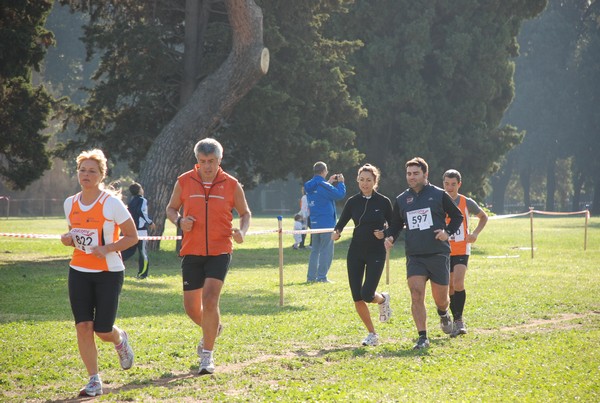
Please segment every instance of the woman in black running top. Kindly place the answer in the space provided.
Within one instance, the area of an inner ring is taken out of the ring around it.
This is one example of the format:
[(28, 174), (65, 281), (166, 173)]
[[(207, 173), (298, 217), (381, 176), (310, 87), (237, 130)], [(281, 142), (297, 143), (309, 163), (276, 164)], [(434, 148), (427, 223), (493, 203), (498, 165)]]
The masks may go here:
[(352, 219), (355, 225), (347, 256), (347, 268), (350, 288), (357, 312), (369, 332), (366, 338), (362, 341), (362, 345), (369, 346), (376, 346), (379, 340), (372, 321), (367, 303), (379, 303), (380, 321), (385, 323), (391, 317), (390, 296), (387, 292), (380, 293), (376, 291), (386, 260), (386, 251), (382, 231), (392, 217), (392, 205), (390, 199), (376, 191), (380, 174), (379, 169), (369, 163), (359, 168), (357, 182), (361, 191), (348, 199), (332, 234), (333, 241), (339, 240), (346, 224)]

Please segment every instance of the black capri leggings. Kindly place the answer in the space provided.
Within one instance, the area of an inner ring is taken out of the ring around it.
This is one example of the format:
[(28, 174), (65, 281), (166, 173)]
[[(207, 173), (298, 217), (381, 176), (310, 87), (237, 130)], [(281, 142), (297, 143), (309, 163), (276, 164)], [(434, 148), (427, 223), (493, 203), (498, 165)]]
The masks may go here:
[(372, 302), (385, 265), (386, 253), (385, 248), (383, 244), (371, 247), (367, 247), (363, 245), (350, 244), (347, 256), (347, 268), (349, 283), (353, 299), (355, 302), (359, 301)]
[(68, 283), (70, 302), (76, 324), (85, 321), (94, 321), (94, 332), (106, 333), (111, 332), (115, 321), (118, 307), (120, 293), (123, 285), (124, 271), (114, 272), (83, 272), (70, 268), (69, 272)]

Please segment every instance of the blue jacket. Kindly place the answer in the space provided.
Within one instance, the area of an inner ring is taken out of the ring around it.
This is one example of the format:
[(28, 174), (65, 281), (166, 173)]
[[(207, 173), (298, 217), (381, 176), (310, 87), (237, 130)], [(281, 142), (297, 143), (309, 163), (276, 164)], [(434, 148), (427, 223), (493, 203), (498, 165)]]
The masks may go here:
[(305, 192), (307, 196), (310, 213), (310, 223), (312, 229), (334, 228), (337, 220), (336, 213), (335, 201), (344, 198), (346, 193), (346, 188), (344, 182), (338, 182), (335, 186), (331, 184), (319, 175), (315, 175), (311, 180), (307, 181), (304, 185)]

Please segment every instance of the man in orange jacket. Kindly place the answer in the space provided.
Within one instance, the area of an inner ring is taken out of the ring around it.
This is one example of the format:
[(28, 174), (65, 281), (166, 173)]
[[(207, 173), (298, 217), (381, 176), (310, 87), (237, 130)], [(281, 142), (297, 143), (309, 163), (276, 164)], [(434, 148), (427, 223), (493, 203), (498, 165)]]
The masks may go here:
[[(220, 322), (219, 301), (221, 292), (231, 259), (233, 247), (232, 239), (241, 244), (250, 224), (251, 215), (242, 186), (234, 177), (224, 172), (220, 166), (223, 154), (223, 148), (219, 142), (210, 138), (205, 138), (195, 145), (194, 152), (198, 162), (193, 169), (179, 176), (175, 185), (167, 210), (167, 216), (182, 232), (183, 236), (180, 254), (182, 258), (182, 271), (185, 312), (202, 330), (203, 336), (198, 345), (197, 349), (200, 360), (199, 374), (212, 374), (214, 370), (213, 348), (216, 339), (222, 328)], [(239, 218), (239, 228), (232, 227), (233, 209), (237, 211)], [(180, 216), (180, 208), (184, 210)]]

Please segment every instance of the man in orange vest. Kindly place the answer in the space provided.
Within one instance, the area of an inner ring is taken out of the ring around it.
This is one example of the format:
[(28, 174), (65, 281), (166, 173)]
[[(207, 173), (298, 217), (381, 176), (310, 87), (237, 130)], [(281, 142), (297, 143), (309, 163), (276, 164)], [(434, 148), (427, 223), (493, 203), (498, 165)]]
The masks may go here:
[[(488, 220), (488, 216), (478, 205), (474, 200), (458, 193), (462, 183), (461, 175), (458, 170), (450, 169), (445, 172), (443, 176), (443, 185), (444, 189), (451, 197), (454, 202), (458, 207), (465, 218), (460, 227), (449, 239), (451, 248), (450, 277), (450, 285), (449, 289), (450, 299), (450, 307), (453, 317), (454, 323), (451, 338), (468, 333), (463, 318), (463, 314), (466, 298), (466, 293), (464, 283), (472, 243), (476, 242), (478, 236), (485, 226)], [(469, 215), (474, 215), (478, 217), (479, 221), (475, 229), (469, 233)]]
[[(222, 328), (220, 322), (219, 301), (221, 292), (231, 259), (233, 247), (232, 239), (241, 244), (250, 224), (251, 215), (242, 186), (234, 177), (224, 172), (220, 166), (223, 154), (223, 147), (217, 140), (206, 138), (197, 143), (193, 149), (198, 162), (193, 169), (179, 176), (166, 211), (168, 219), (181, 229), (183, 235), (180, 253), (182, 257), (182, 271), (185, 312), (202, 330), (203, 336), (198, 344), (197, 351), (200, 359), (199, 374), (213, 374), (215, 366), (213, 356), (214, 343)], [(233, 209), (237, 211), (239, 218), (239, 228), (232, 227)]]

